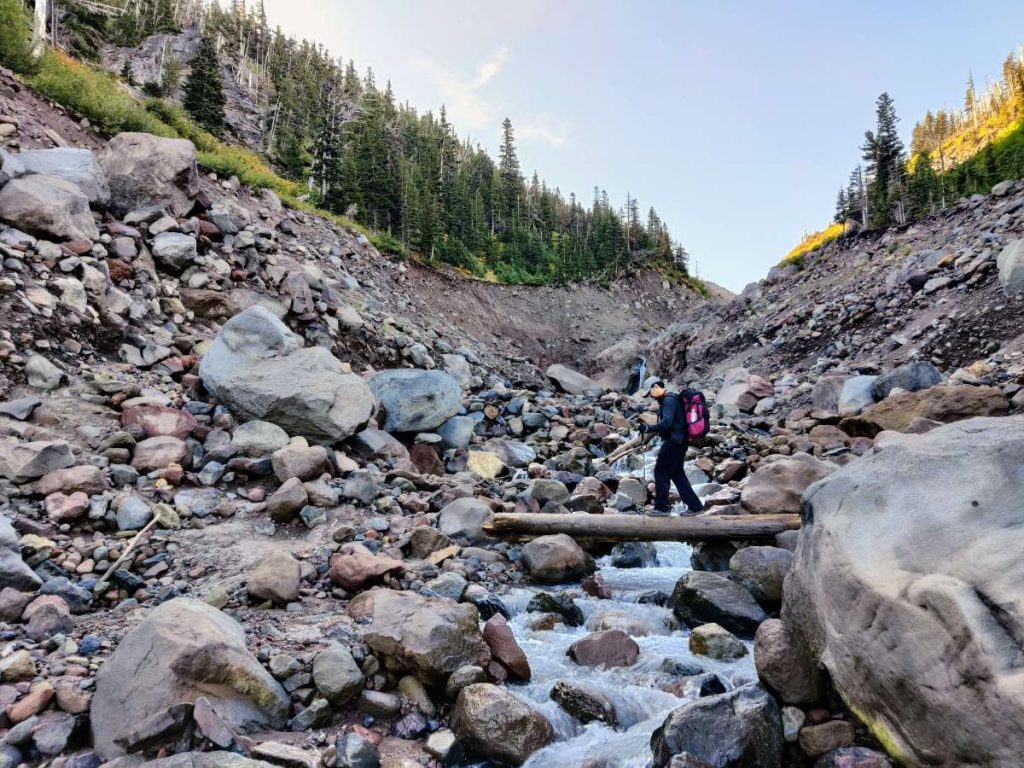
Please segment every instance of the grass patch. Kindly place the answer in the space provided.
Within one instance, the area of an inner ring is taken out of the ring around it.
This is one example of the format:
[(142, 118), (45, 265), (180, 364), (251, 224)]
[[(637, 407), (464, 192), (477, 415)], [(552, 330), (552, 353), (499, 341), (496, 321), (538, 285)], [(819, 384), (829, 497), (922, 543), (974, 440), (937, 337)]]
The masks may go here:
[(821, 248), (840, 237), (845, 232), (845, 224), (836, 222), (824, 230), (806, 235), (780, 262), (780, 266), (792, 264), (803, 270), (806, 254)]

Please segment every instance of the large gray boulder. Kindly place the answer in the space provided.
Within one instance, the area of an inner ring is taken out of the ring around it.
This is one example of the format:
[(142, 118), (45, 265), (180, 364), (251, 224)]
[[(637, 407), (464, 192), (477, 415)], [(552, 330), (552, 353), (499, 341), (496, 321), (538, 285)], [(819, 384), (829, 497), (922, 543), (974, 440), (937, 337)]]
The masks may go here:
[(230, 617), (207, 604), (190, 598), (176, 598), (157, 607), (134, 629), (126, 635), (97, 673), (90, 719), (95, 750), (104, 759), (109, 760), (125, 753), (115, 740), (129, 732), (145, 719), (179, 703), (192, 702), (204, 695), (219, 717), (235, 731), (244, 731), (259, 728), (283, 728), (290, 713), (290, 698), (281, 686), (248, 650), (242, 627)]
[(89, 207), (89, 200), (76, 185), (56, 176), (40, 175), (27, 175), (10, 181), (0, 189), (0, 220), (31, 234), (57, 240), (95, 240), (100, 237)]
[(899, 762), (911, 765), (1015, 765), (1024, 751), (1024, 687), (1020, 684), (1022, 630), (1024, 619), (1024, 505), (1020, 502), (1024, 461), (1024, 417), (978, 418), (947, 425), (922, 435), (887, 435), (870, 452), (806, 491), (803, 526), (792, 570), (786, 582), (783, 619), (830, 674), (837, 690)]
[(1000, 283), (1006, 296), (1011, 297), (1020, 293), (1024, 288), (1024, 238), (1018, 238), (1008, 243), (998, 255), (997, 262)]
[(77, 186), (92, 204), (106, 205), (110, 198), (110, 189), (105, 175), (92, 150), (82, 148), (58, 147), (57, 148), (23, 151), (17, 156), (28, 174), (38, 174), (59, 177)]
[(370, 378), (369, 387), (384, 412), (383, 429), (388, 432), (411, 432), (430, 431), (442, 425), (461, 409), (462, 390), (457, 380), (443, 371), (414, 369), (395, 369), (381, 372)]
[(884, 400), (893, 389), (897, 388), (911, 392), (929, 388), (941, 382), (942, 376), (938, 369), (932, 363), (924, 361), (918, 361), (905, 364), (877, 377), (872, 385), (872, 394), (876, 400)]
[(412, 592), (376, 588), (360, 594), (350, 602), (347, 611), (350, 617), (364, 623), (362, 627), (363, 639), (374, 651), (388, 659), (390, 663), (413, 672), (427, 685), (443, 685), (450, 674), (462, 666), (479, 664), (481, 653), (485, 647), (479, 627), (479, 613), (474, 606), (443, 598), (428, 598)]
[(800, 512), (800, 499), (806, 488), (836, 468), (831, 462), (823, 462), (807, 454), (798, 454), (788, 457), (781, 457), (771, 462), (763, 461), (741, 491), (741, 505), (749, 512), (755, 514), (794, 514)]
[(573, 538), (565, 534), (556, 534), (537, 537), (522, 547), (522, 561), (532, 582), (543, 584), (555, 584), (581, 580), (596, 570), (594, 561)]
[(546, 375), (556, 383), (562, 391), (572, 395), (600, 396), (604, 391), (604, 387), (585, 375), (560, 364), (553, 364), (545, 371)]
[(200, 362), (199, 372), (205, 387), (237, 415), (245, 419), (266, 421), (278, 425), (291, 435), (301, 435), (317, 441), (340, 441), (354, 434), (369, 420), (373, 409), (373, 398), (361, 377), (343, 372), (340, 362), (324, 347), (303, 348), (303, 340), (263, 306), (254, 306), (230, 320), (224, 325)]
[(10, 587), (19, 591), (33, 592), (41, 586), (42, 580), (23, 560), (21, 556), (18, 536), (7, 517), (0, 515), (0, 589)]
[(164, 206), (172, 215), (183, 216), (192, 208), (192, 198), (200, 191), (195, 146), (189, 140), (164, 138), (149, 134), (127, 132), (113, 137), (99, 155), (99, 162), (105, 173), (110, 187), (110, 206), (117, 215), (123, 215), (134, 209), (156, 205)]
[(716, 623), (744, 638), (752, 638), (760, 622), (767, 620), (767, 615), (746, 588), (718, 574), (704, 571), (693, 571), (684, 575), (677, 583), (671, 598), (671, 606), (677, 618), (691, 628), (706, 623)]
[(774, 698), (759, 685), (750, 684), (727, 693), (701, 698), (672, 711), (650, 739), (656, 768), (669, 768), (675, 755), (686, 754), (715, 768), (778, 768), (782, 765), (783, 735), (781, 711)]
[(860, 412), (874, 403), (873, 385), (877, 377), (873, 376), (862, 375), (852, 377), (844, 381), (838, 399), (837, 405), (839, 414), (843, 416), (854, 415)]

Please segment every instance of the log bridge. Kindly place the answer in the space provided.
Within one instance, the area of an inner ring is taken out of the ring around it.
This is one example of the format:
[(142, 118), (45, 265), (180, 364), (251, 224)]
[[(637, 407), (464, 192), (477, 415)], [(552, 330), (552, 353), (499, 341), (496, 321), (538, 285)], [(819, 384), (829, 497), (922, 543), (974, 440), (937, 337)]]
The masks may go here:
[(668, 541), (699, 542), (770, 539), (780, 532), (800, 529), (801, 519), (799, 514), (745, 515), (706, 515), (679, 517), (661, 517), (634, 515), (599, 515), (583, 513), (563, 514), (528, 513), (498, 513), (482, 529), (492, 537), (504, 539), (528, 539), (551, 534), (566, 534), (579, 541), (621, 542), (628, 541)]

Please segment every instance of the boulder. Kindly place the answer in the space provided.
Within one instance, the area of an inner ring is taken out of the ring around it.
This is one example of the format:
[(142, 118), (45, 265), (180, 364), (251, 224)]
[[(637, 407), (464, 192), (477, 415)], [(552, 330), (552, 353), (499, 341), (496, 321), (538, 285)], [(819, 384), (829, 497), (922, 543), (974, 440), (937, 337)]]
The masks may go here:
[(782, 598), (783, 581), (790, 568), (793, 556), (791, 552), (785, 549), (768, 546), (751, 546), (740, 549), (730, 560), (729, 575), (732, 580), (748, 589), (757, 601), (766, 605), (778, 604)]
[(1015, 296), (1024, 290), (1024, 238), (1019, 238), (1009, 242), (1000, 252), (997, 258), (997, 264), (999, 272), (999, 281), (1007, 298)]
[(657, 564), (657, 552), (653, 542), (623, 542), (614, 545), (610, 554), (613, 567), (620, 568), (641, 568)]
[(522, 547), (522, 560), (532, 581), (543, 584), (557, 584), (570, 581), (578, 581), (596, 570), (595, 563), (571, 537), (565, 534), (539, 536)]
[(304, 440), (291, 443), (271, 454), (271, 466), (277, 479), (283, 483), (290, 479), (296, 478), (302, 481), (312, 480), (330, 472), (332, 467), (329, 452), (322, 446), (318, 445), (310, 446)]
[(911, 431), (916, 420), (923, 419), (947, 423), (978, 416), (997, 416), (1009, 411), (1010, 403), (998, 388), (990, 386), (948, 385), (938, 385), (928, 389), (891, 395), (865, 410), (860, 416), (844, 419), (840, 426), (849, 435), (873, 437), (884, 430), (903, 432)]
[(403, 563), (385, 555), (373, 553), (359, 542), (349, 542), (341, 547), (337, 554), (331, 556), (329, 571), (332, 581), (347, 590), (358, 590), (369, 582), (373, 582), (390, 573), (401, 573), (404, 569)]
[(7, 517), (0, 515), (0, 589), (10, 588), (19, 591), (33, 592), (41, 586), (42, 580), (22, 559), (19, 544), (19, 537)]
[(572, 681), (558, 680), (552, 688), (550, 694), (551, 699), (563, 709), (582, 723), (601, 722), (615, 729), (618, 725), (617, 713), (610, 699), (597, 689)]
[(302, 339), (263, 306), (254, 306), (226, 322), (200, 361), (199, 372), (205, 387), (240, 417), (251, 420), (263, 420), (276, 424), (290, 434), (331, 442), (343, 440), (358, 431), (369, 419), (373, 409), (373, 397), (361, 377), (343, 372), (341, 362), (322, 346), (304, 348)]
[(98, 240), (99, 233), (89, 208), (89, 200), (77, 186), (61, 178), (44, 175), (21, 176), (9, 182), (0, 189), (0, 220), (31, 234), (57, 240)]
[(768, 617), (746, 588), (716, 573), (701, 571), (693, 571), (683, 576), (677, 583), (671, 598), (671, 606), (675, 615), (686, 625), (692, 627), (707, 623), (716, 623), (744, 638), (752, 638), (758, 625)]
[(418, 432), (434, 430), (460, 411), (462, 400), (462, 390), (457, 380), (443, 371), (414, 369), (395, 369), (381, 372), (370, 378), (369, 388), (385, 414), (382, 429), (388, 432)]
[(70, 445), (62, 440), (47, 441), (21, 442), (15, 439), (0, 440), (0, 475), (15, 483), (22, 483), (39, 478), (53, 471), (70, 467), (74, 462), (74, 456)]
[[(103, 764), (103, 768), (138, 768), (143, 765), (147, 768), (275, 768), (275, 763), (247, 758), (232, 752), (220, 751), (211, 752), (189, 752), (147, 761), (140, 764), (138, 756), (120, 757)], [(81, 765), (92, 765), (92, 763), (84, 762)], [(68, 763), (69, 768), (73, 763)], [(75, 768), (78, 764), (74, 763)]]
[(872, 385), (872, 393), (875, 400), (880, 401), (885, 399), (893, 389), (898, 388), (908, 392), (912, 392), (929, 388), (941, 382), (942, 376), (938, 369), (930, 362), (918, 361), (905, 364), (876, 378)]
[(554, 731), (547, 719), (513, 694), (490, 683), (476, 683), (464, 687), (459, 693), (451, 719), (451, 726), (461, 742), (472, 754), (487, 758), (491, 757), (516, 766), (520, 765), (534, 752), (554, 741)]
[(806, 453), (762, 463), (749, 479), (741, 492), (741, 504), (749, 513), (760, 514), (799, 513), (801, 496), (808, 486), (824, 477), (834, 469), (834, 465), (818, 460)]
[(257, 457), (268, 456), (289, 444), (289, 435), (280, 427), (267, 421), (253, 420), (240, 425), (235, 429), (232, 435), (232, 442), (243, 456)]
[(122, 425), (138, 425), (148, 437), (169, 435), (182, 439), (188, 436), (197, 425), (196, 419), (190, 413), (171, 407), (152, 404), (133, 406), (123, 411), (120, 418)]
[(853, 376), (844, 382), (837, 401), (837, 411), (842, 416), (856, 415), (875, 402), (873, 389), (877, 376)]
[(299, 589), (301, 582), (301, 574), (299, 562), (287, 551), (275, 550), (265, 557), (247, 577), (247, 590), (249, 595), (257, 600), (268, 601), (281, 605), (296, 601), (299, 595)]
[(572, 395), (600, 396), (604, 391), (604, 387), (583, 374), (560, 364), (553, 364), (546, 369), (546, 375), (556, 383), (562, 391)]
[(35, 354), (30, 357), (24, 368), (29, 386), (47, 391), (52, 391), (58, 389), (65, 377), (64, 372), (42, 355)]
[(1024, 625), (1024, 561), (1018, 556), (1024, 543), (1024, 519), (1019, 468), (1024, 465), (1024, 417), (980, 418), (943, 426), (921, 435), (885, 435), (868, 454), (811, 488), (805, 498), (804, 523), (792, 569), (786, 583), (783, 619), (829, 673), (837, 690), (899, 763), (959, 766), (969, 761), (981, 765), (1013, 764), (1024, 751), (1024, 692), (1020, 685), (1020, 627)]
[(106, 176), (110, 189), (110, 205), (116, 215), (122, 216), (134, 209), (152, 206), (162, 206), (175, 216), (185, 216), (193, 206), (192, 198), (200, 191), (195, 147), (189, 140), (158, 137), (150, 134), (127, 132), (113, 137), (99, 154), (98, 161)]
[(64, 147), (56, 147), (51, 149), (25, 150), (21, 151), (17, 158), (24, 167), (26, 173), (59, 177), (77, 186), (86, 197), (90, 203), (104, 206), (110, 201), (110, 189), (105, 176), (92, 150), (80, 148)]
[(747, 654), (747, 648), (737, 637), (719, 625), (711, 623), (695, 627), (691, 632), (689, 643), (690, 651), (695, 654), (721, 660), (730, 660), (740, 658)]
[(628, 635), (619, 629), (612, 629), (592, 633), (572, 643), (565, 654), (581, 666), (595, 666), (614, 667), (633, 666), (639, 655), (639, 645)]
[(427, 685), (442, 686), (450, 674), (461, 667), (478, 664), (485, 647), (479, 630), (479, 614), (474, 606), (441, 598), (428, 598), (411, 592), (373, 589), (356, 596), (349, 604), (347, 612), (351, 618), (365, 623), (361, 628), (364, 641), (376, 652), (401, 667), (415, 673)]
[(805, 706), (814, 704), (822, 698), (824, 690), (824, 676), (780, 619), (768, 619), (759, 626), (755, 636), (754, 649), (755, 668), (762, 683), (776, 694), (783, 704)]
[(328, 648), (318, 653), (314, 660), (312, 668), (312, 677), (317, 690), (335, 707), (342, 707), (363, 689), (364, 679), (362, 672), (348, 649), (336, 643), (332, 643)]
[(455, 500), (446, 505), (438, 514), (437, 526), (440, 531), (447, 536), (454, 538), (464, 538), (473, 543), (483, 542), (489, 538), (483, 531), (482, 526), (493, 518), (493, 512), (489, 504), (484, 500), (471, 497), (465, 497)]
[(112, 760), (125, 752), (116, 742), (147, 718), (164, 711), (171, 705), (193, 702), (202, 695), (208, 700), (216, 714), (233, 730), (241, 732), (255, 728), (283, 728), (290, 713), (290, 697), (247, 649), (243, 628), (230, 617), (205, 603), (188, 598), (175, 598), (156, 607), (143, 621), (124, 637), (98, 671), (90, 718), (94, 748), (103, 759)]
[(651, 737), (655, 768), (668, 768), (676, 755), (687, 754), (718, 768), (782, 768), (783, 734), (781, 712), (773, 697), (759, 685), (750, 684), (726, 693), (702, 698), (673, 710)]

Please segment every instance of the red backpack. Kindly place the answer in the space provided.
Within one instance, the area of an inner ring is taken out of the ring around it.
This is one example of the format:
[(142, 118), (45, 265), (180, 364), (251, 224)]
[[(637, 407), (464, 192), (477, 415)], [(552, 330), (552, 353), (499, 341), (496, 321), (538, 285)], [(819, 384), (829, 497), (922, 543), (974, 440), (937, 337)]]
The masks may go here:
[(680, 398), (683, 403), (689, 439), (694, 440), (702, 438), (707, 435), (710, 429), (710, 413), (703, 394), (700, 390), (688, 389), (680, 392)]

